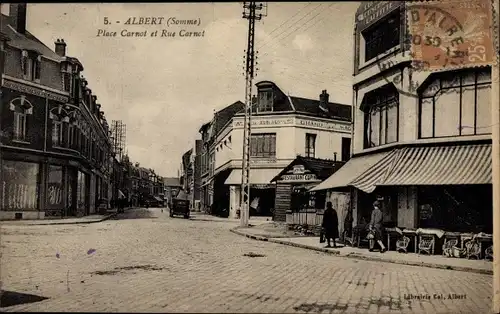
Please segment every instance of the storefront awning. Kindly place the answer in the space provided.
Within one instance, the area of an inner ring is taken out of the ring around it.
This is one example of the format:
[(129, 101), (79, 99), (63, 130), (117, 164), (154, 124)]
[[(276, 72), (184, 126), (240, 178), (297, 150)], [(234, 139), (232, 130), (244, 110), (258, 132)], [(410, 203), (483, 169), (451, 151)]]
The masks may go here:
[[(266, 185), (271, 183), (271, 181), (282, 169), (273, 169), (267, 168), (263, 169), (255, 168), (250, 170), (250, 174), (249, 183), (252, 184)], [(242, 175), (242, 169), (234, 169), (226, 180), (224, 185), (241, 185)]]
[(401, 150), (397, 161), (384, 181), (377, 185), (384, 186), (409, 185), (448, 185), (471, 184), (492, 184), (492, 175), (491, 144), (483, 144), (481, 145), (447, 146), (435, 147), (408, 147)]
[(393, 167), (398, 163), (400, 150), (393, 150), (387, 155), (374, 165), (367, 170), (361, 175), (350, 183), (349, 185), (354, 187), (366, 193), (370, 193), (374, 191), (377, 185), (378, 185), (384, 181), (390, 172)]
[(386, 157), (395, 153), (391, 152), (382, 152), (380, 153), (373, 154), (357, 157), (353, 157), (344, 165), (327, 179), (322, 182), (309, 191), (315, 191), (349, 186), (351, 183), (372, 167), (377, 164)]

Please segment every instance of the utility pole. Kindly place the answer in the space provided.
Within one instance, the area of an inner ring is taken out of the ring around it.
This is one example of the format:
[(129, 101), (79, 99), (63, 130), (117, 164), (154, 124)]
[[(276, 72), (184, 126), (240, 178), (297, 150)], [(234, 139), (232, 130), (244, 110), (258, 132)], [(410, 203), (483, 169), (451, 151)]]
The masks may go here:
[(249, 181), (250, 169), (250, 145), (251, 125), (252, 103), (252, 87), (255, 71), (255, 53), (254, 49), (255, 29), (255, 20), (260, 20), (264, 15), (260, 13), (258, 14), (255, 12), (260, 11), (265, 7), (262, 3), (257, 4), (256, 2), (252, 1), (243, 3), (244, 12), (243, 13), (243, 18), (248, 19), (249, 23), (248, 32), (248, 38), (246, 54), (246, 60), (245, 75), (246, 79), (245, 98), (245, 114), (244, 121), (243, 144), (242, 180), (241, 186), (240, 207), (240, 216), (241, 226), (245, 227), (248, 226), (250, 203), (250, 185)]

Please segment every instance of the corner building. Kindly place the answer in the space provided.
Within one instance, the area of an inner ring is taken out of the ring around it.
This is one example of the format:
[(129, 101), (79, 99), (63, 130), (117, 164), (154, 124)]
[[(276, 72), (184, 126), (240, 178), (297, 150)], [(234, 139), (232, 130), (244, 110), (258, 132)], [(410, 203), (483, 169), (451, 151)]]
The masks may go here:
[(0, 219), (40, 219), (53, 216), (81, 216), (95, 213), (99, 202), (109, 199), (110, 173), (110, 153), (109, 128), (100, 105), (82, 75), (83, 67), (78, 59), (66, 56), (66, 43), (58, 38), (53, 51), (29, 32), (26, 28), (27, 4), (16, 3), (9, 6), (9, 15), (0, 14), (0, 64), (2, 68), (1, 77), (0, 104)]
[(491, 114), (491, 67), (471, 67), (458, 70), (418, 71), (412, 69), (409, 47), (403, 40), (406, 36), (406, 4), (401, 1), (382, 2), (377, 1), (362, 3), (356, 13), (354, 36), (354, 61), (353, 108), (354, 124), (353, 155), (349, 162), (313, 190), (327, 190), (348, 189), (352, 191), (353, 226), (369, 223), (372, 204), (376, 199), (383, 201), (384, 226), (414, 229), (420, 228), (437, 229), (450, 233), (492, 233)]

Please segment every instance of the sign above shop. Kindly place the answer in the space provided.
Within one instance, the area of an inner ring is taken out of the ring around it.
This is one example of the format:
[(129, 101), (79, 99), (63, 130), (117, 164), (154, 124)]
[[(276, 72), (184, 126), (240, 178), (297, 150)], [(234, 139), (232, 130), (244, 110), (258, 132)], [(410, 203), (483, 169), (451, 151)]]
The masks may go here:
[(281, 176), (280, 180), (283, 181), (298, 181), (302, 182), (307, 181), (313, 181), (317, 180), (317, 178), (315, 174), (309, 173), (311, 174), (286, 174), (282, 176)]
[(379, 21), (382, 17), (386, 16), (391, 12), (397, 8), (404, 4), (404, 1), (372, 1), (370, 2), (363, 2), (359, 7), (356, 13), (356, 19), (355, 21), (358, 31), (362, 31)]
[[(254, 118), (251, 122), (252, 126), (278, 126), (293, 125), (294, 119), (292, 118), (286, 118), (266, 119), (258, 119)], [(234, 121), (233, 123), (233, 127), (243, 127), (244, 121)]]
[(297, 119), (297, 124), (298, 126), (302, 126), (316, 128), (329, 130), (333, 131), (344, 132), (351, 132), (351, 125), (349, 124), (335, 123), (323, 121), (319, 121), (310, 119)]

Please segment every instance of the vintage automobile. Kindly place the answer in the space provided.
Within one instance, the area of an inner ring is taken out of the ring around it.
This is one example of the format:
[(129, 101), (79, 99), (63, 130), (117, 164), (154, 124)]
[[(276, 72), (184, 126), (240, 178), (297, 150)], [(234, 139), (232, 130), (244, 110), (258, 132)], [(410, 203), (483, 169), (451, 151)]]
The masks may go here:
[(170, 213), (170, 217), (174, 217), (174, 215), (180, 215), (184, 216), (187, 220), (190, 216), (190, 202), (188, 199), (186, 194), (182, 191), (180, 191), (173, 199), (172, 197), (172, 201), (169, 207)]

